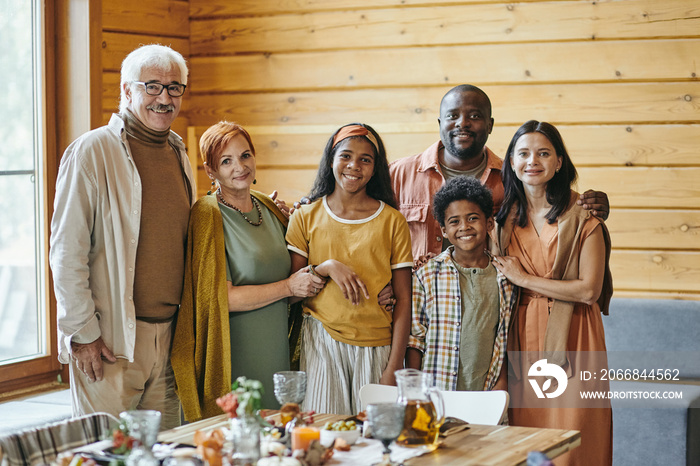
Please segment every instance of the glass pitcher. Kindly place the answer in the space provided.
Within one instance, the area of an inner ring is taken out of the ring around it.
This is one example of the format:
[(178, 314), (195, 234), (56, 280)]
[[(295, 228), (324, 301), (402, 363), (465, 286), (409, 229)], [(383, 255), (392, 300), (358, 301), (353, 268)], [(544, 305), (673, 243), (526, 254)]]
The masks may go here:
[(398, 389), (398, 403), (403, 404), (406, 408), (404, 424), (404, 428), (396, 441), (400, 446), (419, 448), (431, 451), (437, 448), (439, 429), (444, 421), (444, 402), (441, 394), (437, 388), (432, 386), (432, 376), (416, 369), (403, 369), (395, 372)]

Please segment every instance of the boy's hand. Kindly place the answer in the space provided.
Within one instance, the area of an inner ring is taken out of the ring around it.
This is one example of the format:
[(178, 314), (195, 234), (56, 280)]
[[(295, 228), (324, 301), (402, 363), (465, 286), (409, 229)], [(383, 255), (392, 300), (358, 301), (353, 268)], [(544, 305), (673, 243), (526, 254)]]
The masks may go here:
[(609, 201), (606, 193), (600, 191), (588, 190), (582, 194), (576, 204), (583, 206), (582, 207), (587, 210), (591, 210), (592, 214), (598, 217), (604, 221), (608, 218), (610, 211)]
[(359, 277), (351, 268), (340, 262), (335, 260), (328, 260), (314, 268), (319, 274), (330, 277), (340, 288), (345, 298), (351, 301), (354, 306), (360, 304), (361, 294), (366, 299), (370, 299), (367, 289), (364, 283)]

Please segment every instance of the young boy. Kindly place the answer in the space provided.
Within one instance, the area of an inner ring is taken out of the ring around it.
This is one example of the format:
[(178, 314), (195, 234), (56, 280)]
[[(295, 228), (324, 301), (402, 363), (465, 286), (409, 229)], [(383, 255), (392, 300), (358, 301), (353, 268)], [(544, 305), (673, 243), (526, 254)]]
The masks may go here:
[[(475, 179), (461, 176), (449, 180), (436, 194), (433, 200), (434, 215), (441, 227), (443, 235), (453, 245), (414, 272), (412, 289), (412, 324), (407, 353), (407, 366), (433, 374), (436, 387), (443, 390), (493, 390), (501, 374), (506, 348), (506, 337), (511, 315), (517, 304), (517, 290), (492, 264), (487, 251), (489, 247), (489, 233), (493, 226), (493, 200), (490, 191)], [(506, 389), (505, 377), (498, 383), (498, 388)]]

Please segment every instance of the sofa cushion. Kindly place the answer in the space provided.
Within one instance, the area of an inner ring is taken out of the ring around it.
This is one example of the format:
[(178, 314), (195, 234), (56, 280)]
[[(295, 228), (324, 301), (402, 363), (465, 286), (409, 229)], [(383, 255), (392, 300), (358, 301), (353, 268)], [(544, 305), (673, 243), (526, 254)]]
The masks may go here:
[(609, 316), (603, 316), (609, 364), (610, 369), (636, 369), (640, 371), (646, 369), (677, 369), (680, 378), (700, 379), (700, 337), (698, 333), (700, 326), (700, 302), (695, 301), (612, 298)]
[(613, 399), (613, 462), (614, 466), (661, 465), (700, 465), (700, 385), (630, 382), (611, 382), (611, 392), (624, 393), (679, 392), (683, 394), (681, 399)]

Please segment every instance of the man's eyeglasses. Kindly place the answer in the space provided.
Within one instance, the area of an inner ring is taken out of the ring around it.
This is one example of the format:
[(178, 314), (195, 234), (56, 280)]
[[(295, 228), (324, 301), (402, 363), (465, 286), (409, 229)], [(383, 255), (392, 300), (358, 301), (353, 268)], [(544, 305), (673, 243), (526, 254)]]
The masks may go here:
[(171, 84), (165, 85), (160, 83), (154, 82), (135, 82), (133, 83), (145, 85), (144, 86), (147, 94), (153, 96), (157, 96), (162, 94), (163, 90), (167, 88), (168, 95), (172, 97), (179, 97), (183, 95), (187, 86), (183, 84)]

